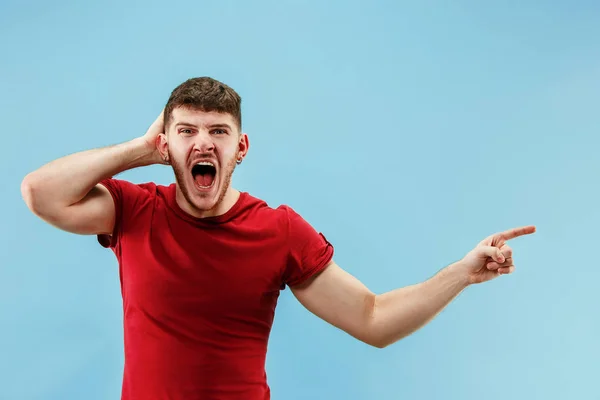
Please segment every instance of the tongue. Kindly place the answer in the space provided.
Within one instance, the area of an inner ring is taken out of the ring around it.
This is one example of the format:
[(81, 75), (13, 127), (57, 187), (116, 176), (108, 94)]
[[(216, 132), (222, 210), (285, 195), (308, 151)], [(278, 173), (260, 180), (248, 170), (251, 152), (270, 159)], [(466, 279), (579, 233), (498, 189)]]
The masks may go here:
[(196, 174), (194, 178), (197, 184), (201, 186), (207, 187), (212, 185), (215, 176), (209, 173), (205, 173), (207, 174)]

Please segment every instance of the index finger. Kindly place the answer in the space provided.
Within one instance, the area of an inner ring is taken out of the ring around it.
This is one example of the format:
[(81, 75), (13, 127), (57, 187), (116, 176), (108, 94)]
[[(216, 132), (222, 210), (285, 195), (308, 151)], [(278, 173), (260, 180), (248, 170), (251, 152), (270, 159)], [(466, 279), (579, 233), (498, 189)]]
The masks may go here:
[(513, 239), (517, 237), (534, 233), (536, 231), (536, 227), (534, 226), (525, 226), (523, 227), (515, 228), (505, 231), (500, 234), (505, 240), (508, 240)]

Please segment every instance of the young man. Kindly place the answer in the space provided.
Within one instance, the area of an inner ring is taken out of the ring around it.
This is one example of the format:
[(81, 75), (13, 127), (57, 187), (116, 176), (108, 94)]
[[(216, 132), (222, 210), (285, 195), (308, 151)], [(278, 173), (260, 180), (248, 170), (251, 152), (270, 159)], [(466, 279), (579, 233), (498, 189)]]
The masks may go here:
[[(29, 208), (42, 219), (63, 230), (79, 234), (97, 235), (101, 245), (112, 249), (119, 261), (124, 310), (125, 365), (122, 392), (122, 399), (170, 399), (174, 400), (223, 399), (265, 400), (271, 398), (265, 372), (267, 345), (279, 293), (286, 285), (309, 311), (365, 343), (382, 348), (399, 340), (426, 324), (470, 284), (487, 281), (514, 270), (512, 252), (506, 241), (536, 231), (532, 225), (489, 236), (463, 258), (422, 283), (377, 296), (334, 263), (332, 245), (289, 206), (271, 208), (263, 201), (230, 187), (231, 175), (249, 151), (249, 137), (241, 131), (241, 99), (233, 89), (208, 77), (187, 80), (173, 91), (163, 111), (143, 136), (115, 146), (81, 152), (58, 159), (29, 174), (22, 183), (22, 194)], [(153, 183), (137, 184), (111, 178), (124, 170), (159, 163), (172, 165), (177, 182), (165, 187)]]

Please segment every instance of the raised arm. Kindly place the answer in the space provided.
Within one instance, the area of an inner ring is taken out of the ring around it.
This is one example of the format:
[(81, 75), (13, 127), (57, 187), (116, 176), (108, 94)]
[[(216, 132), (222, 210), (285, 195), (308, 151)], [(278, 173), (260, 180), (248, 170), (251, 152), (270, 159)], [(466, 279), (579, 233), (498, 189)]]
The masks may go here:
[(22, 196), (29, 209), (43, 220), (65, 231), (80, 234), (111, 234), (113, 229), (115, 220), (114, 203), (108, 190), (98, 182), (129, 169), (161, 162), (155, 144), (155, 139), (163, 129), (162, 112), (144, 136), (118, 145), (80, 152), (57, 159), (28, 174), (21, 183)]
[(373, 293), (357, 279), (343, 270), (333, 260), (323, 272), (305, 283), (291, 288), (294, 294), (307, 309), (321, 318), (367, 344), (381, 348), (385, 347), (411, 334), (429, 322), (469, 285), (490, 280), (500, 275), (513, 273), (514, 269), (512, 250), (505, 242), (518, 236), (534, 233), (535, 227), (528, 226), (490, 236), (480, 243), (460, 261), (445, 268), (428, 280), (418, 284), (401, 288), (379, 295)]

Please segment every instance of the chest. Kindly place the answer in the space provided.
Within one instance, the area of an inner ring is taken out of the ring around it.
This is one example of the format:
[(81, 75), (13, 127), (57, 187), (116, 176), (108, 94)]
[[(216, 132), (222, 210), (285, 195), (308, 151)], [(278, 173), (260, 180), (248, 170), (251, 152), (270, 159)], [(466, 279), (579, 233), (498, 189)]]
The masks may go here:
[(122, 238), (120, 263), (122, 290), (128, 305), (142, 309), (155, 315), (179, 313), (208, 316), (213, 314), (222, 316), (251, 315), (266, 311), (271, 313), (282, 286), (282, 278), (286, 265), (287, 250), (285, 244), (287, 238), (268, 226), (262, 227), (238, 225), (200, 227), (173, 219), (149, 220), (146, 225), (133, 228)]

